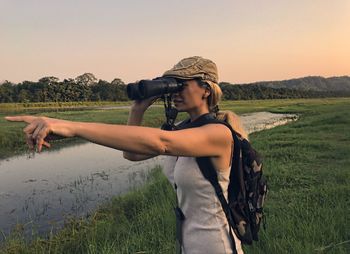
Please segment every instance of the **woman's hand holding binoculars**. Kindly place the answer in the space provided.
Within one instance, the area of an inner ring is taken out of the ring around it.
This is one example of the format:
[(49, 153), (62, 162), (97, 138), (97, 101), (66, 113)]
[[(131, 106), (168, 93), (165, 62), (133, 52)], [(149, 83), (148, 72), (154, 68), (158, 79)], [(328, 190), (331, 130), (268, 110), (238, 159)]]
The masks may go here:
[(162, 96), (158, 95), (156, 96), (152, 96), (152, 97), (141, 100), (135, 100), (132, 106), (131, 105), (131, 110), (135, 112), (135, 111), (138, 112), (144, 113), (153, 103), (161, 97)]

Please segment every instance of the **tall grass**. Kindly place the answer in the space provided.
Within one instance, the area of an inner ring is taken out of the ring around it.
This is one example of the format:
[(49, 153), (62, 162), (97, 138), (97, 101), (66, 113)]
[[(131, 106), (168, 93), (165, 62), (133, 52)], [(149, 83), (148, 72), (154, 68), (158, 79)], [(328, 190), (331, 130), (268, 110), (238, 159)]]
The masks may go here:
[(318, 105), (297, 105), (280, 109), (285, 112), (303, 112), (299, 121), (288, 125), (254, 134), (251, 138), (256, 148), (265, 155), (265, 171), (269, 179), (270, 191), (267, 208), (268, 228), (262, 235), (260, 242), (251, 248), (247, 248), (247, 253), (350, 253), (350, 127), (350, 101), (341, 103), (330, 104), (326, 102)]

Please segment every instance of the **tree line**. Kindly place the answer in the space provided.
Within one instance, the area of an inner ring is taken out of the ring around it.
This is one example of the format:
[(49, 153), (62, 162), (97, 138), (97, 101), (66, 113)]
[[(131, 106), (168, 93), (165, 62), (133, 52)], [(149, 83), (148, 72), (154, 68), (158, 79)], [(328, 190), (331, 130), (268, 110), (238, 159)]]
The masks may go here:
[(74, 79), (65, 79), (62, 81), (55, 77), (45, 77), (40, 79), (36, 82), (26, 81), (16, 84), (9, 82), (5, 82), (0, 85), (0, 103), (13, 102), (60, 102), (83, 101), (123, 101), (128, 100), (126, 93), (126, 87), (123, 81), (119, 79), (115, 79), (111, 82), (96, 79), (92, 73), (86, 73)]
[(229, 83), (223, 82), (218, 85), (221, 87), (223, 94), (223, 100), (243, 100), (266, 99), (276, 99), (309, 98), (316, 98), (339, 97), (350, 97), (350, 91), (320, 91), (300, 89), (278, 88), (273, 88), (260, 85), (251, 84), (243, 85), (233, 85)]
[[(126, 84), (120, 79), (115, 79), (111, 82), (99, 79), (98, 81), (92, 73), (86, 73), (73, 79), (65, 79), (62, 81), (55, 77), (43, 77), (36, 82), (26, 81), (16, 84), (6, 81), (0, 85), (0, 103), (13, 103), (17, 102), (21, 103), (32, 102), (60, 102), (83, 101), (124, 101), (128, 100), (126, 93)], [(339, 97), (350, 96), (350, 91), (320, 91), (280, 88), (274, 88), (257, 85), (234, 85), (223, 81), (219, 85), (223, 92), (223, 100), (244, 100), (267, 99), (302, 98)]]

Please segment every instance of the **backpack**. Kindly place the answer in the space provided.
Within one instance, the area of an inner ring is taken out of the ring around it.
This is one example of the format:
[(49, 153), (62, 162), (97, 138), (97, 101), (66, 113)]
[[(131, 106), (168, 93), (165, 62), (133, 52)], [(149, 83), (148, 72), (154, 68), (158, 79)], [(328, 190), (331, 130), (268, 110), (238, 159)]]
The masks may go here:
[(230, 178), (230, 182), (228, 188), (228, 203), (224, 195), (222, 189), (218, 182), (217, 173), (213, 166), (209, 157), (200, 157), (196, 158), (197, 163), (203, 175), (212, 185), (222, 206), (230, 226), (230, 237), (235, 247), (235, 241), (232, 233), (232, 229), (243, 244), (252, 244), (253, 240), (258, 241), (258, 234), (261, 222), (264, 221), (263, 205), (267, 195), (267, 181), (262, 171), (262, 159), (258, 153), (246, 139), (241, 139), (228, 123), (218, 120), (213, 114), (209, 113), (201, 116), (193, 122), (188, 119), (178, 125), (175, 129), (182, 129), (199, 127), (208, 124), (216, 123), (223, 124), (231, 130), (234, 141), (234, 150), (231, 167)]

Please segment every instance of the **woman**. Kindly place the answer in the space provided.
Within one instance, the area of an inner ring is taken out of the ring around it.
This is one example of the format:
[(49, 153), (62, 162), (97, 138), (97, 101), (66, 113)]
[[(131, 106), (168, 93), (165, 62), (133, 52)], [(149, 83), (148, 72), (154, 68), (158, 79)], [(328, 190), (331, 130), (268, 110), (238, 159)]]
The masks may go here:
[[(19, 116), (5, 117), (10, 121), (23, 121), (29, 124), (24, 129), (28, 145), (33, 149), (36, 144), (38, 152), (42, 151), (42, 146), (51, 147), (45, 139), (51, 133), (66, 137), (80, 137), (95, 143), (124, 151), (124, 158), (135, 161), (142, 160), (159, 155), (169, 155), (165, 168), (165, 172), (171, 182), (176, 183), (179, 206), (185, 217), (182, 227), (182, 253), (233, 253), (232, 246), (230, 240), (227, 221), (223, 211), (212, 186), (202, 175), (196, 163), (195, 158), (205, 156), (210, 158), (218, 174), (219, 182), (224, 191), (227, 199), (227, 188), (229, 180), (233, 143), (231, 131), (225, 126), (221, 124), (210, 124), (197, 128), (193, 128), (175, 131), (168, 131), (140, 126), (144, 111), (158, 98), (154, 97), (143, 101), (137, 101), (133, 104), (128, 121), (128, 126), (97, 123), (77, 122), (63, 120), (44, 117), (26, 116)], [(174, 95), (174, 105), (180, 111), (188, 113), (192, 122), (202, 115), (211, 112), (215, 113), (222, 93), (217, 83), (218, 77), (216, 65), (212, 61), (199, 57), (190, 57), (182, 60), (171, 69), (165, 72), (163, 76), (181, 79), (184, 84), (184, 89)], [(247, 138), (246, 134), (240, 125), (238, 117), (233, 112), (218, 112), (217, 118), (227, 121), (242, 137)], [(238, 254), (242, 252), (240, 241), (236, 239), (235, 243)]]

